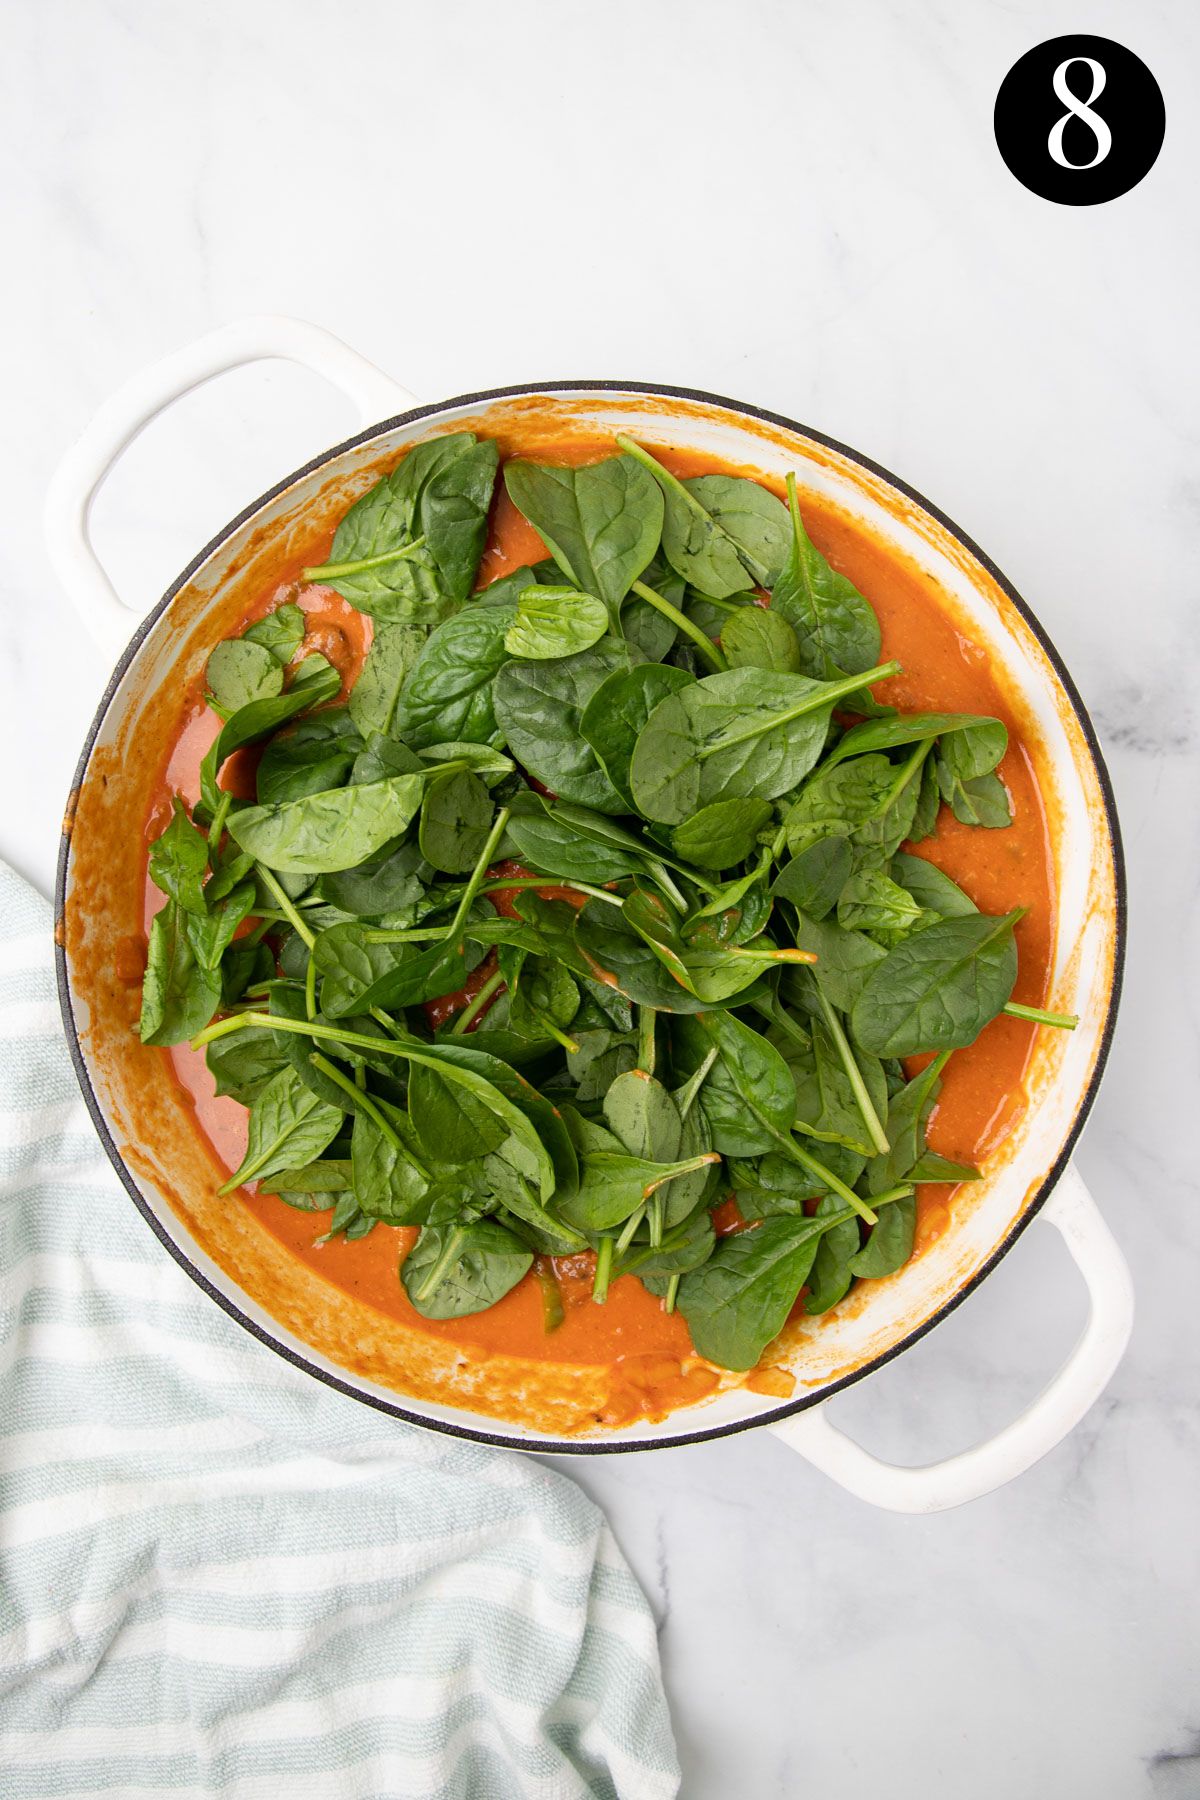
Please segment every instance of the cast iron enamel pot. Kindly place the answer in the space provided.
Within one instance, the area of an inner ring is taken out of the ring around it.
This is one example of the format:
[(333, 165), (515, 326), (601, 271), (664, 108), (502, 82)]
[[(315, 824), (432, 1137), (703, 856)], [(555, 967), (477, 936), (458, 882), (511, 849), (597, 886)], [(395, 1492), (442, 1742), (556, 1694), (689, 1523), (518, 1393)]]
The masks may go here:
[[(1112, 793), (1090, 722), (1072, 680), (1036, 619), (988, 558), (937, 509), (867, 458), (784, 417), (704, 393), (623, 382), (567, 381), (493, 390), (425, 406), (334, 337), (298, 320), (270, 317), (235, 322), (145, 372), (109, 401), (61, 465), (47, 498), (47, 536), (58, 576), (102, 645), (119, 659), (83, 748), (64, 834), (55, 902), (62, 1009), (79, 1080), (98, 1133), (130, 1196), (171, 1254), (223, 1309), (297, 1368), (400, 1419), (493, 1445), (589, 1454), (677, 1446), (764, 1425), (857, 1496), (895, 1510), (933, 1512), (990, 1491), (1031, 1465), (1074, 1426), (1112, 1376), (1132, 1329), (1132, 1295), (1126, 1265), (1070, 1158), (1100, 1081), (1116, 1011), (1124, 940), (1124, 879)], [(245, 1208), (215, 1205), (186, 1106), (150, 1079), (110, 975), (120, 940), (142, 927), (141, 821), (163, 750), (167, 698), (195, 674), (252, 589), (256, 569), (299, 520), (346, 505), (372, 481), (378, 463), (433, 432), (470, 427), (500, 434), (540, 407), (574, 427), (688, 446), (775, 477), (795, 468), (800, 486), (838, 506), (889, 551), (916, 561), (939, 585), (946, 607), (999, 673), (1034, 754), (1051, 827), (1059, 912), (1049, 1005), (1081, 1016), (1076, 1032), (1039, 1032), (1023, 1116), (943, 1235), (901, 1275), (802, 1335), (789, 1352), (796, 1393), (786, 1402), (733, 1385), (663, 1421), (571, 1437), (495, 1416), (448, 1380), (410, 1390), (367, 1329), (355, 1357), (345, 1356), (334, 1311), (281, 1277)], [(90, 547), (87, 516), (96, 489), (125, 447), (157, 413), (195, 386), (240, 365), (280, 357), (312, 368), (345, 392), (371, 424), (257, 498), (201, 551), (137, 628)], [(994, 1438), (933, 1466), (902, 1468), (877, 1459), (829, 1422), (829, 1397), (904, 1351), (965, 1298), (1036, 1217), (1059, 1230), (1086, 1284), (1090, 1306), (1081, 1340), (1029, 1409)]]

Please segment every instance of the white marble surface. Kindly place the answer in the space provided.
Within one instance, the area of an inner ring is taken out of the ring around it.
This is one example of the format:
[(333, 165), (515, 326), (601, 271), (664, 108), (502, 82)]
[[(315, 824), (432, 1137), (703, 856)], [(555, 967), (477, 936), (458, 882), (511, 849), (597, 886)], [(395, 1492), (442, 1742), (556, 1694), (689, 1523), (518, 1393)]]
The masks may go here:
[[(6, 630), (0, 666), (0, 851), (46, 888), (76, 749), (107, 671), (53, 585), (36, 521), (50, 468), (99, 401), (138, 366), (238, 313), (279, 309), (322, 321), (428, 398), (526, 379), (597, 375), (693, 384), (765, 404), (857, 445), (933, 497), (987, 548), (1029, 599), (1071, 665), (1106, 743), (1124, 820), (1132, 884), (1132, 935), (1122, 1027), (1079, 1160), (1131, 1260), (1141, 1306), (1131, 1353), (1102, 1404), (1059, 1450), (1007, 1492), (924, 1522), (883, 1516), (839, 1494), (774, 1441), (755, 1434), (691, 1451), (583, 1462), (572, 1470), (607, 1509), (657, 1608), (690, 1800), (787, 1800), (802, 1793), (898, 1800), (1173, 1800), (1200, 1793), (1196, 1502), (1200, 1468), (1197, 1157), (1197, 793), (1200, 789), (1196, 356), (1195, 100), (1200, 20), (1187, 0), (954, 6), (906, 0), (609, 0), (602, 9), (545, 0), (355, 0), (55, 0), (7, 9), (0, 124), (7, 271), (3, 288), (0, 577)], [(350, 429), (345, 405), (308, 376), (277, 368), (244, 373), (192, 399), (136, 446), (97, 508), (97, 537), (124, 591), (148, 603), (207, 535), (264, 485)], [(913, 1462), (963, 1446), (1019, 1409), (1071, 1343), (1083, 1312), (1080, 1288), (1053, 1233), (1036, 1227), (972, 1301), (914, 1351), (837, 1404), (838, 1418), (876, 1450)], [(1017, 187), (995, 154), (989, 119), (997, 82), (1018, 54), (1048, 35), (1080, 27), (1118, 37), (1146, 57), (1165, 91), (1169, 131), (1159, 166), (1135, 193), (1098, 209), (1058, 210)]]

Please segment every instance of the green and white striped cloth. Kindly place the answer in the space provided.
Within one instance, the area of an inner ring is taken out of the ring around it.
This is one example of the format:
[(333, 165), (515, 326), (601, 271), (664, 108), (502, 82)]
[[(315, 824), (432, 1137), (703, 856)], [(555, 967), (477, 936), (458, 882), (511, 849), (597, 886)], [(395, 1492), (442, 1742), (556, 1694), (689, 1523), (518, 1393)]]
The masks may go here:
[(93, 1795), (247, 1799), (564, 1800), (587, 1795), (669, 1800), (679, 1785), (651, 1614), (602, 1517), (573, 1485), (530, 1459), (446, 1440), (390, 1420), (308, 1379), (240, 1330), (191, 1283), (154, 1239), (109, 1168), (79, 1096), (57, 1016), (48, 904), (0, 864), (0, 1791), (6, 1800)]

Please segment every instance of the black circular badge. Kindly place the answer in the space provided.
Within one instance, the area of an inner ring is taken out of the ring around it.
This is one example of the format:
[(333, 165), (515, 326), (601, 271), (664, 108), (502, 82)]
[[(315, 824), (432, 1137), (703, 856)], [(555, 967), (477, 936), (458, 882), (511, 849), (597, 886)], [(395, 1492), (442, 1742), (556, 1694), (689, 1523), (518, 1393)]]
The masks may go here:
[(1050, 39), (1027, 52), (1011, 67), (997, 94), (993, 121), (997, 145), (1008, 170), (1028, 189), (1046, 200), (1065, 205), (1096, 205), (1114, 199), (1136, 186), (1154, 165), (1165, 136), (1165, 106), (1156, 78), (1137, 55), (1111, 39), (1088, 34), (1072, 34)]

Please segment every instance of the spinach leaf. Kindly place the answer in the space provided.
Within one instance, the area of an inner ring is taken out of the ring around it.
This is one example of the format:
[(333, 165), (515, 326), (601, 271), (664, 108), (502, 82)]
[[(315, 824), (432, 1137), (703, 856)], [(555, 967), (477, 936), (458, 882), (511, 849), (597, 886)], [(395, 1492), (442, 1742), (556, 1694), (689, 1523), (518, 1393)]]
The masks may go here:
[[(714, 923), (688, 941), (677, 931), (676, 918), (658, 897), (637, 887), (624, 903), (623, 917), (648, 944), (678, 986), (704, 1005), (718, 1005), (749, 988), (762, 977), (763, 965), (757, 958), (723, 946)], [(677, 999), (664, 1010), (680, 1010)]]
[[(707, 1207), (699, 1206), (689, 1214), (671, 1221), (660, 1243), (642, 1242), (640, 1236), (614, 1267), (614, 1274), (635, 1273), (649, 1291), (664, 1297), (674, 1277), (699, 1267), (712, 1255), (716, 1242), (711, 1216)], [(700, 1177), (685, 1177), (670, 1185), (677, 1187)]]
[(418, 527), (435, 561), (443, 590), (452, 602), (462, 604), (472, 593), (484, 547), (498, 463), (498, 450), (494, 441), (482, 440), (465, 449), (461, 455), (439, 467), (423, 487), (418, 506)]
[(866, 1184), (870, 1194), (878, 1194), (912, 1178), (912, 1173), (926, 1153), (926, 1126), (939, 1092), (941, 1070), (946, 1059), (945, 1054), (932, 1062), (913, 1079), (903, 1084), (890, 1098), (887, 1111), (887, 1132), (890, 1148), (886, 1153), (873, 1158), (866, 1168)]
[(580, 1029), (576, 1026), (573, 1035), (578, 1048), (567, 1056), (567, 1068), (571, 1082), (575, 1084), (575, 1097), (581, 1103), (602, 1098), (620, 1075), (636, 1067), (638, 1054), (638, 1034), (605, 1028)]
[(301, 663), (287, 692), (251, 703), (235, 712), (226, 720), (214, 744), (204, 758), (201, 769), (201, 802), (194, 811), (210, 822), (220, 800), (217, 778), (221, 767), (235, 751), (265, 738), (287, 721), (335, 696), (341, 687), (341, 676), (324, 657), (314, 654)]
[(811, 676), (830, 680), (840, 673), (858, 673), (868, 669), (879, 659), (880, 628), (872, 607), (848, 578), (835, 571), (811, 541), (800, 516), (794, 474), (787, 475), (787, 488), (790, 532), (787, 556), (773, 590), (771, 606), (793, 626), (798, 640), (798, 667)]
[[(850, 1013), (872, 972), (886, 958), (887, 952), (864, 934), (839, 927), (827, 919), (821, 922), (799, 913), (795, 936), (797, 946), (816, 954), (822, 988), (831, 1004), (841, 1013)], [(786, 996), (807, 1005), (804, 989), (795, 973), (784, 977), (783, 990)]]
[(393, 715), (393, 732), (417, 750), (450, 740), (489, 743), (496, 737), (497, 725), (492, 699), (493, 679), (510, 656), (503, 641), (514, 614), (507, 605), (473, 604), (432, 631), (406, 680)]
[(796, 632), (781, 612), (755, 607), (740, 608), (729, 617), (720, 635), (721, 647), (731, 668), (748, 667), (783, 673), (805, 673)]
[(597, 884), (616, 880), (644, 871), (645, 859), (637, 848), (626, 848), (621, 842), (611, 843), (580, 829), (572, 813), (531, 792), (520, 796), (513, 803), (507, 831), (524, 863), (540, 873)]
[(206, 680), (213, 702), (227, 715), (251, 703), (278, 695), (284, 686), (284, 669), (267, 647), (244, 639), (224, 640), (214, 648), (206, 664)]
[(276, 805), (248, 807), (229, 815), (229, 829), (237, 844), (269, 868), (282, 871), (323, 874), (353, 868), (369, 859), (405, 830), (421, 802), (425, 784), (423, 776), (399, 775), (384, 780), (317, 793)]
[(249, 626), (242, 635), (243, 640), (252, 642), (266, 648), (279, 664), (286, 667), (298, 651), (303, 640), (305, 627), (303, 610), (293, 603), (283, 603)]
[(1002, 917), (974, 914), (945, 920), (905, 938), (871, 971), (850, 1013), (853, 1035), (860, 1046), (881, 1056), (901, 1056), (969, 1045), (1009, 999), (1016, 978), (1017, 956), (1012, 930), (1023, 912), (1019, 909)]
[[(735, 1159), (729, 1163), (729, 1173), (743, 1218), (750, 1220), (780, 1215), (807, 1215), (811, 1202), (818, 1199), (838, 1199), (839, 1207), (845, 1204), (817, 1175), (785, 1155), (771, 1153), (752, 1160)], [(845, 1185), (851, 1186), (858, 1182), (866, 1166), (865, 1157), (831, 1142), (823, 1146), (820, 1162)]]
[(630, 789), (644, 817), (676, 825), (710, 802), (722, 798), (755, 796), (770, 800), (795, 786), (816, 763), (826, 740), (833, 703), (850, 691), (855, 677), (827, 684), (802, 676), (740, 668), (704, 678), (667, 697), (654, 709), (638, 738), (630, 766)]
[(658, 703), (681, 688), (692, 685), (693, 678), (683, 669), (654, 662), (616, 668), (593, 692), (580, 717), (580, 731), (629, 812), (637, 811), (629, 783), (630, 763), (639, 734)]
[(750, 798), (713, 801), (673, 830), (671, 834), (672, 845), (678, 856), (699, 868), (707, 870), (723, 870), (745, 860), (754, 850), (760, 833), (772, 818), (772, 809), (767, 801)]
[(414, 1065), (409, 1078), (409, 1116), (423, 1152), (432, 1160), (453, 1165), (476, 1162), (501, 1146), (509, 1135), (509, 1122), (470, 1091), (432, 1065)]
[(301, 1081), (295, 1070), (289, 1065), (272, 1078), (254, 1100), (250, 1109), (247, 1153), (237, 1171), (217, 1190), (224, 1195), (253, 1180), (265, 1181), (282, 1170), (296, 1167), (319, 1156), (341, 1129), (343, 1117), (341, 1110), (319, 1100)]
[(490, 1219), (464, 1223), (426, 1226), (401, 1265), (401, 1279), (410, 1302), (421, 1315), (434, 1320), (461, 1317), (490, 1308), (512, 1290), (533, 1265), (533, 1256), (513, 1233)]
[(581, 716), (592, 695), (615, 669), (628, 666), (626, 647), (608, 638), (587, 651), (549, 663), (507, 662), (496, 677), (492, 692), (495, 717), (511, 752), (528, 773), (562, 799), (603, 812), (618, 814), (627, 809), (581, 732)]
[(420, 852), (433, 869), (446, 873), (465, 873), (471, 870), (485, 847), (496, 811), (485, 784), (477, 774), (464, 770), (440, 777), (430, 782), (422, 805), (419, 829)]
[(392, 733), (401, 691), (425, 644), (426, 634), (421, 628), (410, 624), (379, 621), (376, 625), (364, 665), (350, 693), (348, 704), (351, 718), (364, 738), (376, 731), (388, 736)]
[(908, 834), (911, 843), (918, 843), (932, 835), (936, 828), (940, 811), (941, 799), (936, 766), (936, 758), (928, 757), (922, 767), (917, 804)]
[(567, 1223), (586, 1233), (603, 1232), (627, 1220), (653, 1197), (657, 1190), (673, 1180), (718, 1161), (715, 1152), (704, 1152), (689, 1158), (661, 1162), (623, 1151), (604, 1149), (582, 1151), (580, 1183), (576, 1193), (562, 1200), (559, 1209)]
[(771, 586), (787, 554), (787, 513), (778, 499), (752, 480), (713, 474), (681, 482), (643, 448), (622, 435), (616, 441), (628, 455), (637, 459), (661, 487), (665, 508), (662, 529), (663, 550), (668, 562), (683, 578), (706, 595), (721, 598), (744, 589), (748, 585)]
[(844, 1208), (823, 1218), (779, 1217), (770, 1219), (750, 1230), (720, 1239), (710, 1258), (699, 1269), (684, 1275), (679, 1285), (678, 1306), (686, 1321), (697, 1353), (728, 1369), (750, 1369), (758, 1362), (769, 1343), (779, 1335), (809, 1275), (822, 1236), (836, 1223), (850, 1216)]
[(935, 913), (943, 918), (963, 916), (977, 912), (976, 906), (958, 885), (937, 866), (925, 858), (901, 853), (894, 858), (891, 867), (892, 878), (904, 888), (923, 911)]
[(151, 925), (138, 1031), (143, 1044), (168, 1046), (188, 1041), (208, 1024), (221, 1001), (221, 984), (219, 974), (200, 965), (195, 956), (187, 928), (189, 916), (173, 898), (155, 915)]
[(370, 489), (345, 515), (335, 534), (330, 563), (304, 570), (305, 579), (326, 582), (360, 610), (393, 621), (435, 618), (469, 596), (482, 553), (498, 458), (497, 446), (490, 439), (478, 443), (471, 433), (455, 433), (414, 446), (395, 470)]
[(1007, 746), (1007, 731), (1000, 720), (977, 715), (946, 713), (915, 713), (867, 720), (851, 728), (831, 751), (829, 759), (831, 765), (849, 758), (932, 740), (942, 741), (944, 754), (952, 743), (958, 745), (959, 766), (963, 775), (974, 776), (986, 773), (998, 763)]
[(706, 1003), (683, 987), (665, 965), (658, 946), (651, 943), (635, 929), (623, 910), (590, 900), (578, 915), (573, 936), (586, 971), (596, 980), (615, 988), (632, 1001), (664, 1011), (686, 1013), (700, 1011)]
[(913, 760), (895, 766), (882, 754), (866, 755), (840, 765), (827, 760), (805, 785), (785, 816), (784, 826), (789, 847), (797, 852), (816, 839), (830, 834), (845, 834), (863, 862), (883, 863), (891, 859), (910, 831), (919, 795), (919, 768), (926, 752), (919, 750)]
[[(564, 1043), (562, 1034), (572, 1022), (579, 1007), (579, 990), (566, 968), (553, 958), (530, 957), (525, 952), (517, 952), (521, 966), (513, 973), (509, 988), (509, 1022), (513, 1030), (531, 1036), (548, 1035)], [(505, 967), (505, 951), (500, 951), (501, 967)]]
[(341, 786), (348, 780), (356, 758), (363, 748), (363, 741), (345, 707), (323, 711), (273, 736), (260, 758), (256, 778), (256, 791), (259, 804), (277, 804)]
[(679, 1157), (682, 1137), (682, 1122), (675, 1099), (664, 1086), (644, 1070), (636, 1069), (618, 1077), (605, 1095), (603, 1110), (609, 1128), (630, 1153), (657, 1162), (667, 1162)]
[(151, 846), (149, 854), (149, 875), (154, 884), (187, 913), (203, 916), (208, 906), (203, 883), (208, 872), (209, 850), (206, 836), (193, 825), (181, 800), (177, 794), (172, 801), (173, 812), (170, 823)]
[(187, 914), (186, 929), (198, 965), (207, 972), (216, 972), (237, 931), (256, 905), (256, 889), (253, 880), (238, 885), (203, 915)]
[(914, 1183), (958, 1184), (982, 1179), (980, 1171), (973, 1166), (960, 1163), (927, 1149), (909, 1171), (906, 1178)]
[(552, 660), (587, 650), (607, 634), (609, 623), (608, 610), (600, 599), (570, 587), (532, 585), (521, 592), (515, 618), (505, 634), (505, 647), (512, 657), (537, 660)]
[[(824, 1233), (820, 1240), (808, 1279), (808, 1290), (804, 1302), (806, 1314), (817, 1315), (827, 1312), (845, 1296), (853, 1282), (855, 1271), (853, 1265), (860, 1248), (860, 1225), (857, 1218), (843, 1216)], [(819, 1203), (814, 1217), (824, 1220), (836, 1213), (844, 1215), (846, 1208), (836, 1196), (826, 1195)], [(890, 1205), (880, 1218), (880, 1224), (896, 1210)]]
[[(650, 662), (661, 663), (677, 641), (678, 629), (673, 620), (640, 595), (635, 595), (623, 604), (620, 621), (621, 633), (639, 656)], [(640, 576), (639, 587), (652, 591), (678, 610), (683, 609), (687, 584), (667, 564), (659, 551)]]
[(247, 1106), (283, 1066), (286, 1060), (276, 1041), (276, 1034), (263, 1027), (248, 1027), (228, 1037), (216, 1039), (205, 1048), (206, 1065), (213, 1078), (215, 1095), (227, 1095)]
[[(796, 1087), (796, 1121), (804, 1132), (816, 1139), (839, 1144), (866, 1157), (874, 1154), (876, 1146), (869, 1132), (850, 1075), (824, 1022), (818, 1018), (811, 1019), (810, 1054), (802, 1053), (795, 1039), (771, 1037), (791, 1068)], [(854, 1059), (877, 1119), (888, 1114), (887, 1086), (880, 1060), (859, 1050)]]
[(790, 901), (796, 908), (816, 921), (822, 920), (835, 906), (851, 874), (853, 855), (847, 838), (841, 835), (815, 838), (782, 868), (772, 884), (771, 891), (776, 897)]
[(398, 775), (423, 775), (427, 766), (421, 757), (406, 744), (398, 740), (374, 732), (354, 761), (350, 774), (350, 786), (366, 785)]
[(877, 868), (865, 867), (855, 872), (845, 884), (837, 904), (838, 923), (849, 929), (864, 931), (887, 945), (906, 935), (923, 923), (931, 922), (910, 893)]
[(713, 1048), (718, 1054), (700, 1090), (699, 1104), (710, 1128), (713, 1147), (726, 1156), (751, 1157), (780, 1149), (780, 1138), (788, 1139), (795, 1108), (795, 1087), (789, 1067), (780, 1054), (763, 1036), (728, 1012), (704, 1011), (696, 1017), (673, 1021), (672, 1038), (677, 1076), (694, 1075)]
[(332, 926), (318, 935), (313, 953), (322, 979), (322, 1007), (331, 1017), (340, 1018), (377, 1008), (393, 1012), (418, 1002), (455, 992), (482, 959), (482, 949), (440, 939), (421, 949), (410, 943), (379, 943), (371, 941), (356, 922)]
[(321, 1011), (331, 1019), (353, 1016), (368, 1010), (363, 999), (381, 979), (401, 967), (417, 954), (416, 946), (406, 943), (373, 942), (357, 922), (341, 922), (318, 933), (311, 953), (321, 985)]
[(989, 773), (974, 777), (961, 777), (943, 752), (938, 758), (936, 767), (940, 793), (960, 823), (995, 829), (1008, 827), (1012, 821), (1011, 809), (1006, 788), (997, 775)]
[(320, 878), (319, 888), (323, 898), (343, 912), (366, 918), (376, 918), (386, 914), (394, 926), (401, 928), (414, 922), (425, 890), (421, 875), (422, 859), (418, 844), (407, 842), (347, 870), (328, 873)]
[(428, 1175), (408, 1139), (408, 1122), (402, 1109), (376, 1096), (369, 1110), (356, 1111), (351, 1142), (352, 1186), (362, 1212), (395, 1225), (422, 1223), (424, 1206), (429, 1187)]
[(579, 468), (549, 466), (521, 460), (510, 461), (505, 467), (505, 482), (511, 501), (540, 534), (556, 561), (577, 588), (605, 603), (613, 631), (617, 629), (621, 602), (655, 555), (662, 534), (663, 502), (653, 479), (631, 457), (622, 455)]
[(917, 1218), (917, 1202), (915, 1194), (897, 1199), (881, 1210), (877, 1224), (872, 1227), (866, 1243), (851, 1260), (849, 1267), (852, 1274), (861, 1278), (877, 1279), (892, 1274), (906, 1263), (912, 1254)]

